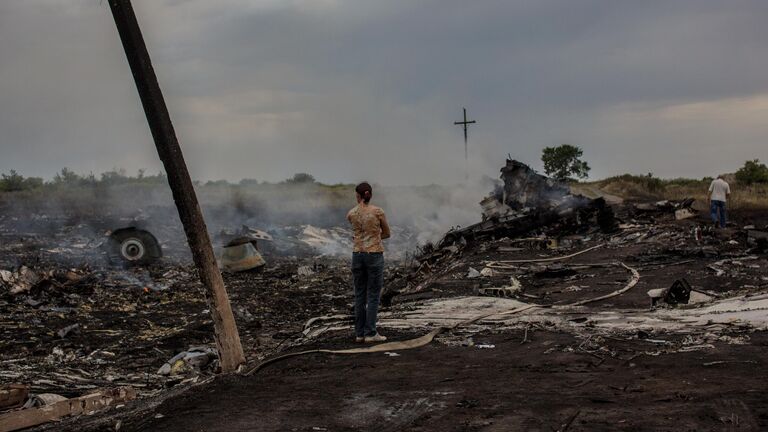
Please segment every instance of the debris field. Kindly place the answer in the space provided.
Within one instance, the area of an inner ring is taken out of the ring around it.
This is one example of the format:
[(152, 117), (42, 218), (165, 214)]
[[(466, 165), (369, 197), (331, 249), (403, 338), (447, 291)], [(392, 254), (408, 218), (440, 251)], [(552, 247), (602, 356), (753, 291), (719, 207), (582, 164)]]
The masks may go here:
[[(217, 375), (218, 363), (209, 311), (195, 269), (184, 252), (183, 233), (173, 226), (155, 232), (163, 247), (163, 257), (147, 265), (115, 265), (103, 251), (108, 222), (39, 214), (21, 230), (14, 215), (0, 215), (0, 428), (26, 411), (74, 398), (109, 400), (89, 411), (67, 413), (36, 426), (36, 430), (130, 430), (163, 431), (200, 430), (417, 430), (499, 431), (503, 430), (765, 430), (768, 426), (766, 351), (768, 344), (768, 258), (765, 241), (768, 221), (763, 212), (734, 212), (732, 226), (715, 230), (693, 202), (625, 202), (580, 196), (510, 159), (502, 170), (502, 184), (482, 201), (482, 221), (448, 231), (443, 238), (406, 255), (406, 239), (388, 256), (379, 328), (390, 340), (381, 346), (355, 344), (352, 335), (352, 293), (345, 227), (288, 227), (257, 243), (266, 264), (248, 271), (223, 273), (248, 362), (237, 375)], [(409, 227), (398, 227), (402, 238), (409, 238)], [(215, 237), (223, 247), (231, 238)]]

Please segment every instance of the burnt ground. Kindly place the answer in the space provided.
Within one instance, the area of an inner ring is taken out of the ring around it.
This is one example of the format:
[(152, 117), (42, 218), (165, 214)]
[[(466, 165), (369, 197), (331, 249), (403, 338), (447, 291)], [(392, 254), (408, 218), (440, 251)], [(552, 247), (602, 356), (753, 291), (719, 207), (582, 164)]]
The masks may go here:
[[(54, 393), (69, 397), (79, 396), (106, 385), (132, 385), (143, 396), (153, 395), (185, 381), (196, 380), (214, 373), (218, 365), (214, 362), (197, 376), (160, 376), (156, 372), (169, 358), (193, 346), (213, 346), (213, 327), (202, 287), (197, 277), (195, 268), (172, 250), (169, 257), (152, 266), (125, 268), (109, 265), (100, 247), (103, 237), (79, 221), (69, 225), (66, 220), (47, 221), (24, 232), (14, 230), (0, 221), (0, 269), (13, 270), (25, 265), (34, 272), (38, 281), (27, 291), (13, 295), (0, 288), (0, 383), (27, 382), (34, 393)], [(316, 314), (347, 313), (350, 307), (348, 266), (343, 259), (281, 257), (273, 256), (267, 269), (257, 272), (225, 273), (224, 277), (243, 343), (249, 358), (260, 358), (271, 354), (301, 333), (304, 322)], [(306, 265), (318, 272), (310, 277), (300, 277), (296, 272), (299, 265)]]
[[(149, 269), (121, 270), (102, 266), (87, 256), (61, 263), (44, 239), (4, 232), (3, 259), (29, 263), (38, 272), (74, 267), (79, 277), (75, 282), (55, 275), (26, 294), (1, 297), (0, 383), (27, 382), (34, 392), (52, 392), (72, 397), (109, 385), (133, 385), (142, 399), (104, 413), (42, 426), (38, 430), (132, 430), (184, 431), (189, 430), (479, 430), (760, 430), (768, 428), (766, 365), (767, 332), (741, 323), (720, 330), (704, 344), (692, 342), (690, 333), (643, 331), (587, 336), (544, 324), (505, 330), (490, 325), (473, 333), (457, 332), (460, 345), (439, 339), (426, 346), (389, 355), (383, 353), (355, 355), (311, 354), (274, 363), (252, 376), (215, 376), (216, 362), (201, 370), (168, 377), (155, 373), (166, 360), (193, 345), (212, 345), (212, 330), (201, 288), (190, 265), (170, 260)], [(392, 263), (387, 270), (387, 285), (406, 290), (393, 298), (393, 311), (439, 298), (475, 295), (483, 288), (505, 286), (513, 274), (524, 287), (512, 297), (541, 305), (562, 304), (606, 294), (625, 286), (629, 273), (614, 263), (619, 261), (640, 271), (641, 281), (625, 294), (585, 306), (584, 314), (615, 309), (648, 310), (648, 289), (665, 287), (684, 276), (694, 288), (721, 297), (763, 293), (768, 287), (765, 254), (750, 254), (739, 227), (707, 234), (696, 242), (691, 230), (705, 220), (633, 224), (612, 235), (591, 232), (571, 237), (568, 245), (553, 250), (500, 237), (473, 244), (433, 262), (430, 272), (415, 273), (413, 263)], [(347, 261), (336, 258), (274, 258), (264, 272), (233, 274), (225, 277), (250, 366), (280, 354), (312, 348), (350, 348), (349, 331), (330, 331), (310, 340), (301, 333), (305, 322), (316, 316), (349, 314), (352, 301)], [(569, 254), (600, 244), (605, 246), (563, 262), (519, 264), (487, 277), (467, 278), (468, 268), (483, 269), (488, 261), (541, 258)], [(419, 336), (428, 329), (399, 330), (381, 329), (395, 341)], [(314, 266), (316, 274), (302, 278), (295, 273), (299, 265)], [(62, 337), (56, 331), (75, 323), (80, 327)], [(62, 244), (69, 257), (82, 249)]]
[(635, 355), (649, 344), (641, 341), (615, 344), (621, 355), (603, 359), (568, 349), (580, 343), (568, 334), (545, 331), (529, 331), (525, 345), (522, 331), (499, 334), (479, 334), (474, 339), (496, 346), (491, 349), (431, 345), (390, 357), (382, 353), (356, 356), (309, 355), (266, 368), (259, 375), (246, 378), (227, 377), (163, 403), (154, 412), (163, 418), (147, 417), (125, 425), (141, 431), (226, 431), (267, 430), (392, 431), (469, 431), (558, 430), (572, 415), (577, 415), (569, 430), (670, 430), (764, 430), (768, 425), (768, 404), (764, 398), (768, 389), (765, 353), (768, 337), (765, 332), (751, 334), (751, 345), (718, 345), (712, 350), (655, 356)]

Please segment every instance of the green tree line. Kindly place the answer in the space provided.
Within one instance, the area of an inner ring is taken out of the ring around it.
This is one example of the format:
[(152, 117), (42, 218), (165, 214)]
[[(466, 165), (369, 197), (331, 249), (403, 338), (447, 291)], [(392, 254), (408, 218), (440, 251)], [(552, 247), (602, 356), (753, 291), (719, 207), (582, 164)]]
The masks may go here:
[[(62, 168), (49, 182), (39, 177), (25, 177), (14, 170), (0, 174), (0, 192), (15, 192), (48, 188), (112, 186), (129, 184), (136, 185), (167, 185), (167, 180), (165, 174), (147, 175), (145, 169), (138, 170), (137, 175), (128, 175), (124, 169), (115, 169), (102, 173), (98, 177), (92, 173), (85, 175), (79, 174), (68, 168)], [(322, 185), (310, 173), (298, 173), (276, 184), (299, 185), (315, 184)], [(195, 185), (214, 186), (234, 186), (234, 184), (224, 180), (213, 180), (203, 183), (196, 181)], [(272, 184), (268, 182), (260, 182), (254, 179), (244, 179), (239, 182), (239, 186), (249, 186), (261, 184)]]
[(46, 188), (97, 186), (106, 186), (122, 184), (168, 184), (164, 174), (160, 173), (156, 175), (146, 175), (144, 170), (139, 170), (136, 175), (130, 176), (122, 169), (115, 169), (103, 173), (98, 177), (92, 173), (85, 175), (78, 174), (68, 168), (63, 168), (49, 182), (39, 177), (25, 177), (14, 170), (0, 174), (0, 191), (9, 192), (32, 190)]

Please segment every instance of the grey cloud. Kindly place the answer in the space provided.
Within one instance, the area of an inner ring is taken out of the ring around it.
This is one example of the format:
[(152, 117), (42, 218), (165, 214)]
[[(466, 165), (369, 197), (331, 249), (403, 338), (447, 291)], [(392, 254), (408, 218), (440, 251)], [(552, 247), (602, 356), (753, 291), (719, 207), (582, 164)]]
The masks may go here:
[[(767, 157), (763, 149), (768, 127), (738, 120), (748, 111), (717, 121), (718, 110), (711, 107), (684, 121), (665, 118), (666, 108), (701, 102), (722, 103), (733, 111), (756, 109), (754, 104), (728, 103), (738, 98), (757, 98), (768, 92), (764, 71), (768, 68), (767, 3), (759, 1), (501, 1), (407, 0), (379, 1), (133, 1), (192, 172), (197, 178), (252, 178), (279, 180), (304, 170), (328, 182), (368, 179), (388, 184), (456, 182), (463, 178), (463, 145), (460, 130), (452, 125), (465, 105), (479, 122), (470, 133), (473, 173), (495, 175), (499, 159), (509, 153), (536, 165), (542, 147), (567, 142), (583, 146), (597, 177), (626, 171), (699, 177), (736, 168), (746, 158)], [(14, 168), (29, 174), (50, 175), (64, 164), (78, 170), (159, 168), (107, 5), (96, 0), (66, 2), (17, 0), (0, 3), (0, 90), (4, 104), (0, 108), (0, 171)]]

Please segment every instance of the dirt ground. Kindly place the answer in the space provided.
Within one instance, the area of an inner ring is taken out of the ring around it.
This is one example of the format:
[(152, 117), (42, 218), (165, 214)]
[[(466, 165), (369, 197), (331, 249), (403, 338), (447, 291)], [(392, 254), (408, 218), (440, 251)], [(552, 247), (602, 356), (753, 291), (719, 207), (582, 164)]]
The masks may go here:
[[(542, 431), (561, 430), (572, 420), (568, 431), (720, 431), (725, 430), (756, 431), (768, 428), (768, 379), (765, 351), (768, 346), (768, 333), (754, 332), (748, 345), (718, 344), (711, 350), (653, 356), (631, 354), (652, 343), (612, 341), (609, 345), (620, 353), (616, 358), (603, 358), (563, 348), (579, 344), (571, 335), (546, 331), (529, 331), (524, 344), (522, 331), (501, 334), (487, 333), (475, 335), (475, 340), (494, 348), (450, 347), (435, 344), (391, 356), (382, 353), (352, 356), (313, 354), (274, 364), (252, 377), (226, 376), (166, 401), (143, 418), (124, 419), (121, 430), (154, 431), (359, 431), (500, 431), (521, 430)], [(59, 430), (76, 430), (83, 426), (71, 426)], [(340, 341), (328, 340), (329, 345), (343, 345)]]

